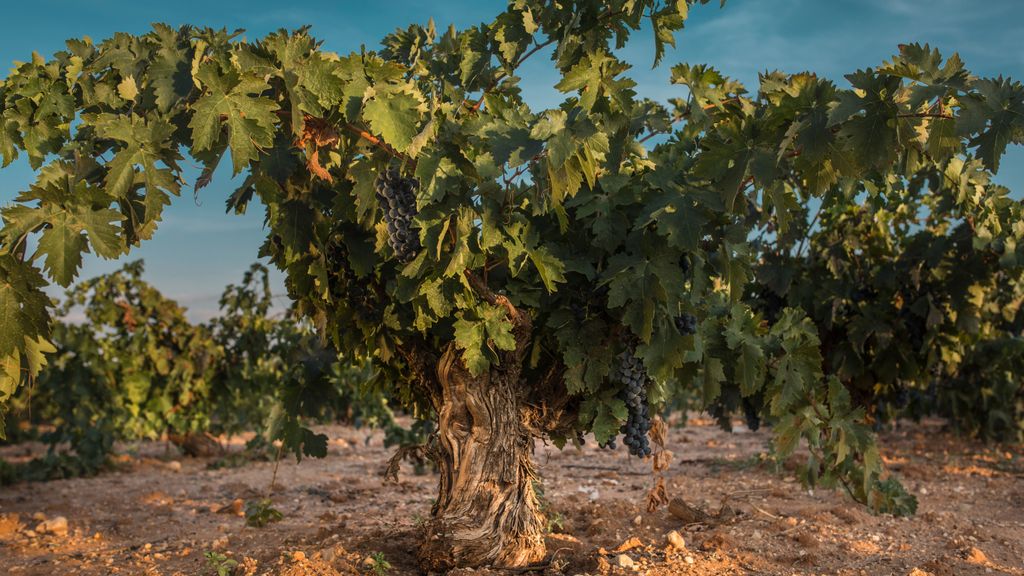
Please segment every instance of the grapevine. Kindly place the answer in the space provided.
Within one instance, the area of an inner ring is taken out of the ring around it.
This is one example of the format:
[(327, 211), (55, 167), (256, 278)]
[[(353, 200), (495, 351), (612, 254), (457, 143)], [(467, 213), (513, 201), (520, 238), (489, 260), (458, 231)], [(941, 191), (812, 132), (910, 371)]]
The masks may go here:
[[(653, 60), (659, 63), (698, 1), (619, 0), (566, 2), (512, 1), (492, 21), (462, 29), (413, 25), (386, 36), (377, 48), (329, 52), (305, 29), (275, 32), (255, 41), (225, 30), (158, 25), (145, 34), (74, 40), (50, 58), (34, 54), (0, 82), (0, 155), (5, 166), (25, 156), (37, 180), (0, 211), (0, 410), (54, 359), (56, 333), (46, 285), (72, 286), (87, 252), (115, 260), (159, 232), (164, 208), (180, 195), (186, 163), (202, 165), (198, 188), (208, 184), (223, 161), (242, 182), (227, 204), (238, 213), (254, 202), (265, 206), (267, 238), (260, 253), (285, 274), (286, 289), (303, 324), (294, 339), (304, 343), (282, 367), (274, 432), (300, 455), (326, 451), (326, 439), (302, 426), (303, 410), (318, 399), (337, 354), (373, 362), (373, 386), (416, 414), (433, 414), (439, 425), (429, 450), (440, 472), (439, 491), (418, 556), (425, 572), (484, 565), (518, 568), (539, 564), (546, 553), (529, 446), (538, 437), (565, 443), (586, 431), (606, 445), (621, 433), (632, 455), (648, 454), (649, 411), (683, 396), (720, 409), (723, 421), (738, 409), (769, 417), (779, 459), (804, 446), (813, 453), (801, 477), (822, 486), (838, 486), (877, 511), (911, 514), (916, 502), (888, 473), (869, 428), (874, 389), (923, 388), (940, 377), (939, 403), (986, 435), (1019, 436), (1019, 351), (1024, 236), (1022, 204), (992, 180), (1007, 147), (1024, 133), (1024, 85), (1004, 77), (980, 78), (928, 46), (905, 44), (891, 61), (847, 75), (843, 86), (811, 73), (767, 73), (750, 89), (708, 65), (681, 63), (670, 68), (674, 97), (660, 104), (639, 93), (625, 47), (643, 27), (653, 28)], [(521, 79), (524, 61), (548, 52), (561, 101), (545, 109), (529, 105)]]

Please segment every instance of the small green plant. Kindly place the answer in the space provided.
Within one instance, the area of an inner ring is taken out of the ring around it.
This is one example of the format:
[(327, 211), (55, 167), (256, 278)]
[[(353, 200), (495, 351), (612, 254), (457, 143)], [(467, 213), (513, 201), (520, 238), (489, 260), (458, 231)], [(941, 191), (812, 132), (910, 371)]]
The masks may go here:
[(206, 559), (208, 568), (217, 576), (230, 576), (238, 565), (237, 561), (224, 555), (214, 551), (207, 551), (204, 555)]
[(370, 562), (367, 562), (372, 573), (376, 576), (385, 576), (393, 566), (387, 561), (383, 552), (374, 552), (369, 557)]
[(272, 501), (268, 498), (256, 501), (252, 501), (246, 504), (245, 512), (246, 520), (246, 525), (254, 527), (261, 528), (271, 523), (279, 521), (283, 519), (283, 514), (272, 506)]
[(563, 532), (565, 528), (564, 524), (565, 520), (565, 516), (559, 512), (549, 512), (546, 518), (546, 531), (549, 533)]
[(539, 503), (539, 509), (545, 520), (546, 532), (550, 533), (564, 531), (565, 516), (559, 512), (553, 510), (550, 501), (546, 498), (542, 482), (538, 481), (533, 481), (533, 487)]

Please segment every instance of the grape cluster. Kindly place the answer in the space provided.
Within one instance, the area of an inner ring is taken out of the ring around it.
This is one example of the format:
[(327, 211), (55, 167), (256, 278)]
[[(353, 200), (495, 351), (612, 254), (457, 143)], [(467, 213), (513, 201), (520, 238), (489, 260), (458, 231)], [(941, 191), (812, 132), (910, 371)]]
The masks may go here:
[(674, 318), (676, 329), (683, 335), (692, 335), (696, 333), (697, 329), (697, 318), (691, 314), (685, 313)]
[(417, 212), (415, 194), (419, 182), (415, 179), (402, 177), (397, 170), (389, 170), (380, 174), (375, 183), (377, 198), (382, 209), (388, 233), (388, 241), (400, 262), (408, 262), (414, 259), (420, 248), (419, 237), (409, 228)]
[(651, 427), (646, 388), (648, 380), (646, 370), (641, 360), (636, 357), (632, 348), (628, 348), (617, 356), (617, 366), (613, 375), (623, 387), (620, 397), (624, 400), (628, 409), (627, 423), (619, 430), (625, 435), (624, 442), (631, 455), (643, 457), (651, 454), (651, 449), (649, 444), (648, 433)]

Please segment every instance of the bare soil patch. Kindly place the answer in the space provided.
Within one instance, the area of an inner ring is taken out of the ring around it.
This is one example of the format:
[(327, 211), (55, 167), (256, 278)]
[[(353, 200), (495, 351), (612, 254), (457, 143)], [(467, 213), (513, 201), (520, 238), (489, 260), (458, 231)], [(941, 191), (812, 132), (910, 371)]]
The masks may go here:
[[(804, 490), (787, 469), (779, 471), (763, 457), (770, 432), (724, 432), (699, 419), (686, 428), (670, 430), (669, 444), (676, 457), (665, 475), (669, 498), (680, 498), (699, 514), (685, 520), (663, 508), (648, 514), (645, 498), (654, 481), (648, 463), (626, 457), (624, 450), (602, 451), (591, 441), (584, 448), (561, 451), (538, 443), (535, 454), (553, 527), (548, 542), (550, 561), (536, 574), (771, 575), (1024, 575), (1024, 450), (1019, 446), (984, 446), (946, 435), (936, 421), (883, 435), (885, 461), (921, 500), (917, 517), (905, 519), (871, 515), (837, 491)], [(207, 469), (210, 459), (180, 457), (162, 443), (145, 443), (120, 461), (118, 470), (95, 477), (0, 488), (0, 575), (214, 575), (204, 554), (212, 551), (238, 562), (234, 574), (303, 575), (374, 574), (372, 555), (388, 560), (391, 575), (416, 574), (415, 549), (436, 493), (435, 477), (404, 469), (399, 484), (383, 484), (382, 473), (390, 452), (383, 447), (381, 433), (331, 425), (322, 430), (332, 439), (327, 459), (281, 462), (274, 491), (268, 492), (274, 463), (255, 462), (233, 469)], [(268, 495), (284, 519), (259, 529), (245, 525), (244, 505)], [(37, 446), (4, 447), (4, 457), (28, 456)], [(498, 574), (487, 570), (461, 570), (453, 574)], [(60, 517), (68, 520), (62, 534)]]

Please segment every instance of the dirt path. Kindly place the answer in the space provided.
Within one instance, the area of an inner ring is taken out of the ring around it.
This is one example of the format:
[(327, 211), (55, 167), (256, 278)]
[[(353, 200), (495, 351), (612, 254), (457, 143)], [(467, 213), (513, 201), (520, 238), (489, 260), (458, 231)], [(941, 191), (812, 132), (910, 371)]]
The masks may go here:
[[(780, 475), (761, 459), (769, 433), (725, 433), (703, 422), (670, 433), (670, 447), (677, 455), (666, 477), (670, 495), (714, 514), (725, 500), (737, 515), (723, 522), (685, 523), (664, 509), (648, 514), (643, 500), (653, 481), (646, 463), (592, 446), (561, 451), (538, 444), (536, 456), (553, 522), (547, 574), (764, 574), (923, 575), (1024, 574), (1024, 451), (1020, 448), (982, 447), (944, 435), (935, 424), (885, 436), (886, 460), (921, 501), (918, 515), (910, 519), (872, 516), (835, 491), (805, 491), (784, 469)], [(263, 528), (247, 527), (237, 501), (255, 501), (266, 494), (274, 464), (261, 462), (234, 469), (209, 470), (205, 459), (162, 459), (163, 444), (146, 445), (118, 471), (91, 478), (0, 488), (0, 575), (189, 575), (216, 574), (203, 554), (212, 551), (241, 562), (234, 574), (326, 575), (374, 573), (366, 557), (379, 552), (392, 566), (388, 575), (418, 574), (413, 560), (419, 524), (428, 513), (436, 491), (433, 476), (404, 473), (399, 484), (382, 484), (381, 472), (389, 454), (382, 446), (381, 435), (343, 427), (324, 428), (332, 441), (327, 459), (281, 462), (272, 502), (284, 518)], [(682, 550), (666, 545), (666, 534), (677, 529), (687, 544)], [(614, 550), (633, 537), (641, 544), (620, 554)], [(58, 516), (68, 519), (68, 533), (62, 534)]]

